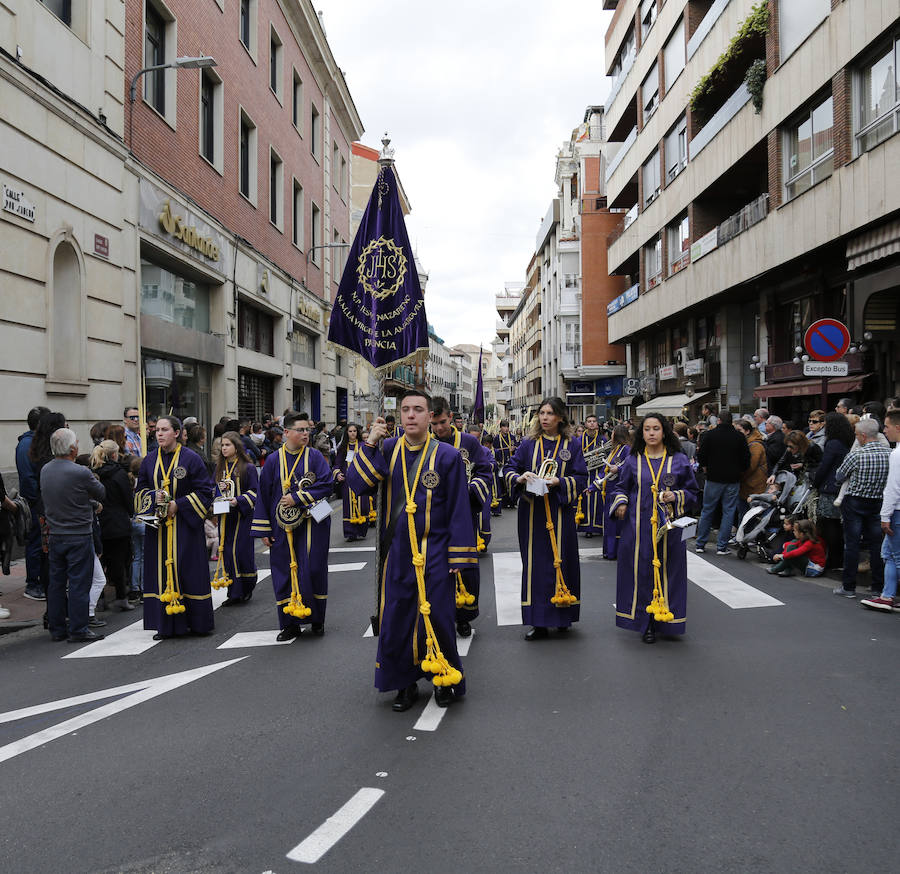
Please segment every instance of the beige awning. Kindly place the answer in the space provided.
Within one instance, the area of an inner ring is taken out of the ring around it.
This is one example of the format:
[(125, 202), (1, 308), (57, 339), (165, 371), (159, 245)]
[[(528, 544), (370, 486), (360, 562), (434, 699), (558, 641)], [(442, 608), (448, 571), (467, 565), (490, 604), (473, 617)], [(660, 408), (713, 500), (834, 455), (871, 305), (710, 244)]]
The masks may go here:
[(657, 412), (669, 416), (679, 416), (686, 405), (699, 402), (713, 393), (706, 391), (689, 396), (685, 394), (657, 397), (638, 406), (634, 412), (639, 416), (643, 416), (651, 412)]
[(900, 219), (896, 219), (858, 235), (848, 241), (847, 248), (848, 270), (852, 270), (874, 261), (879, 260), (900, 252)]

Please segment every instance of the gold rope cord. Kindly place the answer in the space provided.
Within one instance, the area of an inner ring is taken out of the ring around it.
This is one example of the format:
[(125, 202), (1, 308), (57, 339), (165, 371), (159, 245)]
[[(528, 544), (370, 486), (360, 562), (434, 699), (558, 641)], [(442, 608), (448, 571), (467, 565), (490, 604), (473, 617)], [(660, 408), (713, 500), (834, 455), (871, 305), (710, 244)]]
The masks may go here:
[[(299, 588), (298, 567), (292, 529), (284, 529), (290, 552), (290, 565), (291, 595), (288, 603), (283, 606), (283, 613), (296, 618), (305, 618), (311, 615), (311, 608), (304, 606)], [(308, 451), (308, 447), (302, 448), (290, 471), (287, 471), (286, 448), (282, 447), (279, 451), (279, 466), (283, 496), (289, 494), (292, 477), (301, 458)]]
[(431, 606), (427, 599), (425, 584), (425, 555), (421, 552), (415, 525), (415, 515), (417, 508), (414, 498), (430, 442), (434, 437), (429, 432), (421, 452), (412, 487), (409, 486), (405, 450), (408, 445), (405, 435), (400, 438), (400, 453), (402, 464), (403, 481), (406, 497), (406, 510), (412, 559), (417, 584), (419, 603), (419, 611), (423, 618), (426, 635), (426, 656), (421, 662), (422, 671), (434, 674), (432, 681), (435, 686), (450, 686), (459, 684), (462, 679), (462, 673), (450, 664), (440, 649), (430, 618)]
[[(213, 589), (227, 588), (234, 582), (229, 576), (224, 566), (225, 535), (226, 533), (226, 521), (229, 514), (221, 514), (219, 522), (219, 545), (217, 563), (211, 585)], [(230, 469), (226, 460), (225, 465), (225, 479), (230, 480), (237, 462), (232, 463)]]
[[(667, 602), (661, 581), (661, 562), (658, 555), (659, 505), (658, 498), (660, 477), (668, 456), (667, 450), (664, 454), (658, 471), (654, 474), (650, 459), (645, 450), (643, 454), (651, 474), (651, 496), (653, 509), (651, 516), (651, 537), (653, 548), (653, 596), (651, 602), (646, 608), (646, 612), (660, 622), (671, 622), (674, 618)], [(637, 475), (640, 477), (640, 468)]]
[(475, 601), (475, 596), (468, 592), (464, 584), (462, 575), (460, 571), (455, 571), (456, 581), (456, 608), (474, 605)]
[[(550, 506), (549, 494), (543, 494), (546, 521), (545, 525), (547, 529), (553, 555), (553, 562), (556, 580), (555, 593), (551, 598), (551, 603), (560, 608), (564, 608), (575, 604), (577, 599), (568, 588), (564, 580), (561, 567), (562, 563)], [(557, 435), (555, 446), (550, 458), (555, 460), (561, 446), (561, 435)], [(538, 438), (540, 448), (542, 465), (545, 458), (543, 443), (543, 434)]]
[[(174, 538), (175, 520), (167, 514), (165, 522), (166, 556), (165, 564), (166, 568), (166, 576), (165, 587), (160, 596), (160, 601), (166, 604), (165, 609), (167, 616), (186, 612), (186, 607), (181, 601), (182, 596), (175, 577), (174, 568), (175, 561), (174, 552)], [(181, 447), (180, 443), (176, 448), (171, 462), (166, 470), (162, 464), (162, 450), (159, 449), (154, 474), (155, 482), (157, 474), (161, 475), (160, 486), (167, 495), (171, 495), (169, 488), (173, 471), (177, 465)]]

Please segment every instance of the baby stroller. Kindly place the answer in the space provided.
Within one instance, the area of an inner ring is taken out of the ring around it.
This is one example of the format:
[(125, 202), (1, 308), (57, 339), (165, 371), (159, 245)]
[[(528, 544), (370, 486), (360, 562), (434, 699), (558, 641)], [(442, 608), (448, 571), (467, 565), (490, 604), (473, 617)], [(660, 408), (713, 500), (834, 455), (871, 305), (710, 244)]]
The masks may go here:
[(791, 471), (781, 471), (776, 475), (772, 490), (762, 494), (749, 496), (749, 508), (742, 518), (735, 537), (738, 558), (744, 559), (750, 550), (754, 550), (762, 559), (770, 560), (773, 553), (769, 547), (782, 531), (784, 519), (789, 516), (797, 517), (801, 514), (811, 490), (811, 484), (805, 474), (801, 473), (799, 477)]

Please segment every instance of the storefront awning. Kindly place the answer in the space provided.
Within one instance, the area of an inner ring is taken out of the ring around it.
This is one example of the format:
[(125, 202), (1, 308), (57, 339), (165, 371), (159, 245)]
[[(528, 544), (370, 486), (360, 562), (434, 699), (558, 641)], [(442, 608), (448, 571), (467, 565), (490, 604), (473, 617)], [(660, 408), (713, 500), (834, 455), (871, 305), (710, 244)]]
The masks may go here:
[[(821, 394), (822, 388), (822, 379), (816, 378), (764, 384), (755, 389), (753, 395), (758, 398), (787, 397), (816, 396)], [(859, 375), (828, 379), (828, 394), (837, 394), (844, 395), (861, 390), (863, 380), (872, 374), (857, 374)]]
[(631, 406), (634, 400), (633, 396), (624, 396), (617, 399), (616, 406)]
[(658, 412), (670, 416), (681, 416), (684, 406), (698, 402), (709, 396), (712, 392), (706, 391), (689, 396), (685, 394), (657, 397), (638, 406), (635, 411), (639, 417), (651, 412)]
[(848, 270), (853, 270), (868, 263), (885, 258), (900, 251), (900, 218), (869, 230), (850, 240), (847, 245)]

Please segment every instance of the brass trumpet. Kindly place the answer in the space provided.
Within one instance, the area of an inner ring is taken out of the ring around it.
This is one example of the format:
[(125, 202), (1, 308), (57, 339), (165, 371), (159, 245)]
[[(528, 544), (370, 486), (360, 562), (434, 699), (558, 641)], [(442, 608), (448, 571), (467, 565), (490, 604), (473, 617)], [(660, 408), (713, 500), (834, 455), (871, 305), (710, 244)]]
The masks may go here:
[[(275, 513), (277, 525), (287, 531), (293, 530), (309, 518), (309, 509), (295, 505), (291, 506), (282, 505), (279, 501)], [(298, 491), (302, 491), (306, 489), (316, 481), (316, 476), (314, 472), (308, 470), (297, 483)]]
[(543, 461), (537, 475), (540, 478), (548, 481), (557, 475), (558, 465), (556, 459), (548, 458)]
[(657, 533), (657, 541), (661, 540), (670, 532), (676, 528), (669, 519), (674, 510), (673, 506), (658, 499), (657, 505), (658, 509), (658, 514), (661, 520), (658, 524)]

